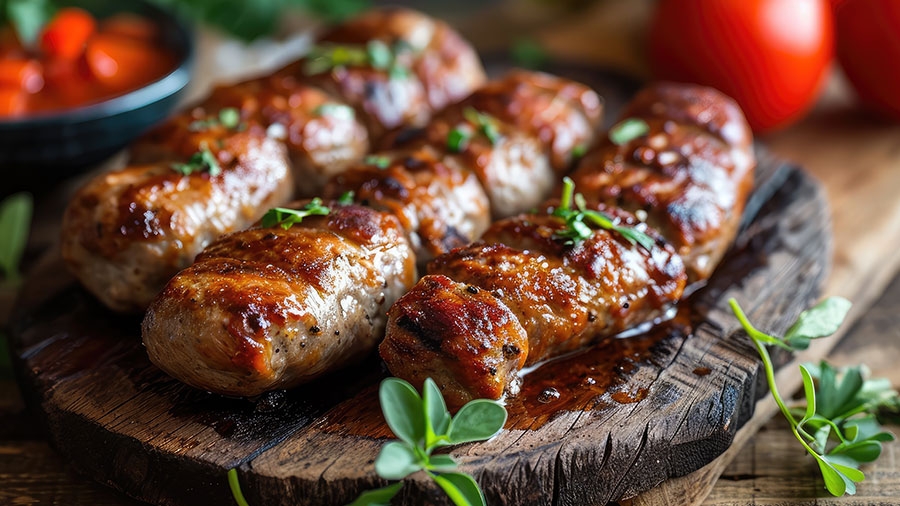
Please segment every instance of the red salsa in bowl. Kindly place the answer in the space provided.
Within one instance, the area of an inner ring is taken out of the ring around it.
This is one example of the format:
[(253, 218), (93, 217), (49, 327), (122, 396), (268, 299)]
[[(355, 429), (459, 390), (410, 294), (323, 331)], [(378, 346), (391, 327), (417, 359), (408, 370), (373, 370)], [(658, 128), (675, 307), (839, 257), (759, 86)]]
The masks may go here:
[(62, 7), (42, 27), (34, 40), (24, 41), (12, 24), (0, 27), (0, 117), (13, 118), (73, 108), (95, 103), (137, 89), (166, 75), (176, 67), (177, 56), (164, 45), (160, 25), (135, 13), (119, 12), (102, 19), (79, 7)]

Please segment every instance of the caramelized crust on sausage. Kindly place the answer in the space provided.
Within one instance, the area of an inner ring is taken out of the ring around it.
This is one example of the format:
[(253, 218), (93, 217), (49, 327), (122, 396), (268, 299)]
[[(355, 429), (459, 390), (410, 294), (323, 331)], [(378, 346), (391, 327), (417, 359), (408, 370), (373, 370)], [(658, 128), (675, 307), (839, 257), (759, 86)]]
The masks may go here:
[[(435, 117), (424, 130), (402, 132), (390, 140), (396, 146), (427, 145), (446, 150), (448, 155), (447, 164), (469, 169), (477, 175), (489, 198), (494, 219), (510, 216), (533, 208), (546, 198), (562, 174), (569, 170), (577, 152), (594, 145), (602, 113), (601, 99), (590, 88), (570, 80), (537, 72), (514, 70), (480, 88), (464, 100), (449, 107)], [(496, 139), (491, 139), (470, 120), (473, 111), (484, 115), (496, 132)], [(453, 130), (461, 130), (469, 134), (468, 140), (460, 144), (447, 142)]]
[(135, 166), (105, 174), (90, 181), (76, 193), (66, 210), (63, 220), (62, 255), (68, 266), (85, 287), (109, 307), (118, 311), (141, 311), (149, 304), (171, 276), (190, 264), (197, 252), (216, 237), (248, 226), (258, 219), (264, 210), (287, 201), (292, 189), (290, 170), (283, 144), (250, 131), (221, 137), (222, 147), (216, 141), (210, 151), (222, 169), (220, 174), (212, 175), (207, 171), (196, 171), (186, 176), (174, 170), (168, 162)]
[(216, 87), (208, 98), (198, 105), (177, 114), (142, 138), (132, 149), (132, 163), (141, 163), (187, 157), (205, 145), (211, 145), (210, 135), (230, 131), (220, 124), (219, 113), (226, 108), (233, 108), (240, 112), (240, 122), (232, 131), (252, 130), (285, 142), (293, 169), (298, 193), (305, 196), (316, 196), (328, 178), (360, 159), (369, 149), (368, 131), (356, 117), (355, 111), (337, 98), (316, 87), (301, 82), (293, 77), (276, 74), (229, 85)]
[(384, 330), (386, 309), (415, 281), (414, 256), (395, 217), (360, 206), (343, 206), (330, 201), (331, 212), (326, 217), (309, 217), (291, 227), (255, 228), (227, 235), (210, 245), (192, 265), (174, 277), (150, 307), (142, 325), (143, 340), (152, 361), (173, 376), (198, 388), (229, 395), (249, 396), (306, 382), (335, 368), (347, 365), (372, 352)]
[[(391, 308), (388, 335), (381, 345), (382, 357), (394, 375), (419, 382), (451, 366), (455, 372), (453, 379), (440, 385), (448, 402), (458, 406), (489, 391), (488, 398), (499, 398), (504, 391), (515, 387), (514, 376), (521, 367), (586, 347), (600, 337), (614, 335), (638, 324), (658, 318), (681, 297), (686, 278), (681, 260), (662, 240), (650, 251), (632, 245), (614, 231), (598, 230), (588, 239), (573, 246), (556, 237), (565, 225), (559, 219), (544, 214), (520, 216), (498, 222), (491, 226), (478, 243), (440, 256), (429, 265), (429, 275)], [(491, 334), (460, 332), (441, 332), (438, 336), (419, 333), (420, 328), (392, 320), (413, 312), (422, 321), (437, 321), (454, 317), (442, 313), (453, 307), (467, 308), (461, 303), (454, 306), (429, 304), (431, 300), (449, 297), (452, 292), (459, 298), (472, 297), (482, 292), (491, 294), (493, 314), (505, 315), (503, 308), (514, 314), (518, 327), (499, 322), (483, 324), (505, 330)], [(490, 357), (508, 357), (512, 349), (524, 351), (524, 356), (498, 366), (496, 374), (485, 377), (482, 353)], [(460, 365), (458, 356), (446, 355), (441, 358), (420, 351), (428, 346), (442, 350), (468, 349), (472, 359)], [(521, 346), (518, 337), (520, 331), (528, 335), (527, 346)], [(433, 276), (454, 281), (439, 283), (425, 280)], [(397, 339), (410, 354), (397, 353)]]
[(734, 102), (712, 89), (663, 84), (641, 92), (623, 113), (621, 117), (643, 119), (649, 127), (649, 132), (620, 146), (607, 139), (584, 159), (572, 176), (577, 188), (587, 199), (647, 214), (647, 223), (660, 230), (685, 260), (691, 282), (707, 279), (735, 237), (747, 196), (752, 188), (754, 160), (749, 127)]
[(337, 198), (346, 191), (353, 191), (355, 201), (397, 216), (406, 231), (421, 267), (434, 256), (474, 241), (489, 225), (489, 202), (476, 177), (469, 171), (448, 167), (438, 152), (427, 145), (418, 149), (384, 153), (375, 157), (375, 163), (361, 164), (335, 177), (324, 190), (325, 198)]
[[(67, 266), (86, 287), (111, 308), (120, 311), (142, 311), (165, 282), (218, 235), (247, 226), (269, 208), (290, 200), (294, 178), (301, 195), (317, 195), (328, 179), (362, 157), (371, 142), (390, 130), (409, 124), (421, 125), (437, 108), (464, 97), (485, 78), (475, 51), (447, 26), (411, 10), (387, 9), (368, 12), (323, 36), (322, 44), (356, 44), (362, 47), (374, 39), (403, 49), (389, 68), (369, 61), (356, 66), (340, 64), (320, 73), (309, 73), (304, 59), (267, 76), (216, 89), (206, 101), (175, 116), (136, 143), (130, 167), (97, 177), (72, 203), (62, 230)], [(218, 157), (220, 165), (241, 167), (211, 178), (209, 188), (193, 181), (206, 181), (201, 173), (183, 178), (171, 170), (208, 150)], [(147, 234), (137, 234), (115, 227), (120, 221), (149, 222)], [(236, 123), (222, 120), (222, 110), (236, 108), (240, 117)]]
[[(590, 208), (606, 213), (616, 225), (633, 227), (656, 240), (650, 249), (629, 243), (619, 232), (599, 229), (582, 241), (565, 240), (563, 220), (552, 213), (558, 202), (544, 203), (544, 213), (513, 217), (493, 224), (478, 243), (442, 255), (429, 264), (428, 275), (390, 309), (387, 336), (380, 346), (381, 354), (393, 374), (420, 385), (429, 376), (436, 378), (450, 404), (459, 405), (475, 397), (499, 398), (504, 392), (515, 393), (517, 373), (520, 367), (575, 350), (659, 317), (682, 297), (686, 283), (707, 278), (734, 236), (752, 180), (753, 157), (749, 129), (734, 102), (711, 89), (663, 84), (640, 92), (622, 117), (645, 120), (650, 132), (619, 146), (609, 139), (581, 163), (573, 176), (577, 191), (583, 192)], [(451, 312), (465, 310), (474, 304), (480, 313), (498, 318), (491, 332), (458, 328), (444, 332), (427, 322), (456, 321), (464, 317)], [(509, 325), (504, 309), (515, 316), (519, 326)], [(521, 351), (527, 356), (505, 355), (503, 349)], [(521, 333), (527, 334), (527, 347), (521, 344)], [(486, 292), (494, 297), (488, 298), (471, 299)], [(640, 220), (628, 211), (642, 214)], [(454, 301), (438, 305), (432, 301)]]

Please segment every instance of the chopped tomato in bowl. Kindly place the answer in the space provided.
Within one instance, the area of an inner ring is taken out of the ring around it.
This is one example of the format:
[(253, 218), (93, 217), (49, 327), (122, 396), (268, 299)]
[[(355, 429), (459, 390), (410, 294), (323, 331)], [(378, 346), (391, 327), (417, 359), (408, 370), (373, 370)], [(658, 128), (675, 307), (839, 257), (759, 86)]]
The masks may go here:
[(81, 0), (75, 3), (50, 2), (55, 8), (43, 23), (30, 22), (23, 27), (10, 20), (0, 26), (0, 168), (19, 169), (41, 168), (43, 173), (69, 173), (96, 163), (110, 156), (150, 126), (165, 117), (176, 104), (190, 79), (193, 45), (192, 36), (186, 27), (167, 12), (147, 0)]

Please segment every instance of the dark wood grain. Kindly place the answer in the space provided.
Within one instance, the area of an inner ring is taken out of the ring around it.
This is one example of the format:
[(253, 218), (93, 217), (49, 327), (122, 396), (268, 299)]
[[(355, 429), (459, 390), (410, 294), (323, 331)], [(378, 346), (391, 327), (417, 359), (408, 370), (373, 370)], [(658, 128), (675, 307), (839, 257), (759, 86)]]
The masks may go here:
[[(764, 157), (760, 173), (763, 188), (772, 190), (709, 285), (695, 295), (676, 323), (648, 335), (602, 343), (594, 351), (545, 366), (526, 377), (522, 396), (509, 401), (511, 417), (506, 430), (491, 442), (461, 446), (452, 451), (464, 470), (477, 476), (491, 504), (599, 504), (636, 494), (670, 477), (686, 474), (707, 463), (727, 447), (736, 430), (751, 416), (757, 393), (757, 362), (747, 343), (732, 334), (736, 324), (725, 308), (726, 297), (736, 296), (760, 326), (778, 332), (814, 298), (827, 269), (830, 247), (824, 197), (814, 182), (798, 170)], [(112, 315), (79, 288), (53, 257), (34, 271), (13, 318), (13, 343), (26, 399), (42, 416), (56, 448), (83, 472), (130, 495), (157, 504), (227, 503), (230, 499), (224, 471), (237, 466), (251, 504), (344, 504), (364, 489), (384, 484), (373, 472), (372, 461), (389, 434), (380, 418), (374, 388), (383, 373), (375, 361), (290, 392), (278, 392), (253, 400), (228, 399), (191, 389), (164, 375), (147, 361), (139, 339), (139, 318)], [(407, 504), (446, 502), (424, 476), (415, 475), (403, 489), (400, 501)], [(559, 387), (560, 399), (546, 405), (540, 395), (549, 385)], [(575, 370), (565, 384), (556, 384), (559, 370)]]

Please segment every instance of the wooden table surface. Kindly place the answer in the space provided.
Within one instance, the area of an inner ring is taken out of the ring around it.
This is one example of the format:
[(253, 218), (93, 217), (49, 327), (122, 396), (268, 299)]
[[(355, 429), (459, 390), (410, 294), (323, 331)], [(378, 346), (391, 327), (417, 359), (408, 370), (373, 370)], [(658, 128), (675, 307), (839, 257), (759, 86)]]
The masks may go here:
[[(760, 139), (778, 155), (796, 161), (823, 182), (831, 202), (836, 248), (833, 271), (824, 289), (824, 294), (844, 295), (854, 300), (853, 324), (845, 327), (842, 340), (828, 355), (835, 364), (867, 363), (875, 376), (889, 377), (895, 385), (900, 385), (900, 368), (895, 366), (900, 356), (900, 255), (893, 251), (900, 236), (900, 125), (880, 123), (858, 110), (840, 76), (835, 73), (815, 110), (807, 119), (787, 130)], [(739, 432), (731, 449), (707, 467), (628, 502), (635, 506), (663, 504), (745, 505), (749, 504), (792, 505), (888, 505), (900, 502), (900, 443), (887, 443), (881, 460), (864, 468), (868, 480), (859, 486), (857, 496), (835, 499), (827, 495), (814, 460), (801, 450), (782, 419), (772, 417), (772, 402), (761, 401), (757, 407), (758, 415)], [(101, 485), (84, 480), (52, 451), (41, 429), (24, 409), (13, 378), (0, 377), (0, 504), (132, 505), (136, 503)], [(640, 76), (643, 69), (636, 56), (640, 44), (633, 41), (647, 12), (647, 2), (612, 2), (597, 7), (600, 11), (558, 24), (550, 23), (534, 31), (539, 39), (556, 52), (597, 61)], [(787, 369), (778, 376), (787, 385), (798, 385), (798, 375)], [(0, 323), (6, 314), (11, 299), (0, 297)], [(526, 13), (517, 13), (523, 26), (536, 21)], [(612, 30), (609, 19), (630, 19)], [(467, 32), (480, 31), (477, 21), (466, 28)], [(597, 52), (598, 37), (609, 50)], [(53, 232), (37, 230), (38, 237)]]

